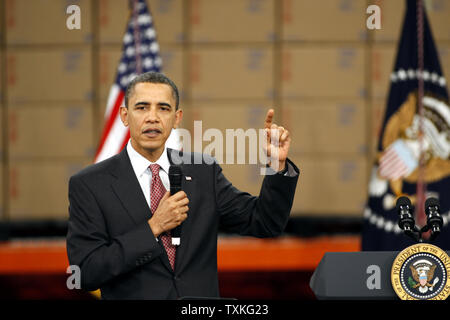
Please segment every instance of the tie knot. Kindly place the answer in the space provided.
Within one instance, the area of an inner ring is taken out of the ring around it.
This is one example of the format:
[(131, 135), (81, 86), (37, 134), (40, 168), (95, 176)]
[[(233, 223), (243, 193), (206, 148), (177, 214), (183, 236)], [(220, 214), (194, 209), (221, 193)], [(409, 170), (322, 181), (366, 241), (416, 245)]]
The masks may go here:
[(151, 171), (153, 175), (159, 175), (159, 171), (160, 167), (158, 164), (152, 164), (149, 166)]

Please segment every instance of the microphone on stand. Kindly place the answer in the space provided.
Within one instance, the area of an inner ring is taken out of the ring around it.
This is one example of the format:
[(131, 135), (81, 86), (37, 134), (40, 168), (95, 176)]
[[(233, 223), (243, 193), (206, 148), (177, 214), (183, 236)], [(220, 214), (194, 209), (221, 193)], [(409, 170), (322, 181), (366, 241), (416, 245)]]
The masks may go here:
[(438, 199), (437, 199), (433, 197), (429, 197), (425, 202), (425, 210), (427, 218), (427, 223), (428, 229), (431, 229), (431, 233), (430, 240), (435, 240), (436, 236), (440, 234), (442, 226), (443, 226), (443, 219), (440, 213), (440, 205)]
[(396, 203), (396, 207), (399, 217), (399, 219), (398, 224), (400, 228), (406, 232), (410, 232), (410, 231), (414, 230), (415, 222), (412, 213), (412, 205), (410, 199), (404, 196), (403, 196), (399, 198), (398, 199)]
[[(181, 167), (177, 165), (171, 165), (169, 168), (170, 193), (172, 195), (173, 195), (178, 192), (181, 191), (181, 187), (182, 175)], [(181, 237), (180, 239), (181, 231), (181, 224), (173, 229), (172, 229), (171, 233), (172, 241), (172, 245), (179, 246), (181, 242)]]
[(416, 241), (421, 241), (420, 236), (420, 232), (416, 226), (415, 227), (415, 222), (414, 217), (412, 213), (412, 205), (410, 199), (404, 196), (398, 198), (396, 203), (396, 207), (399, 217), (398, 225), (405, 233), (407, 235), (412, 238)]

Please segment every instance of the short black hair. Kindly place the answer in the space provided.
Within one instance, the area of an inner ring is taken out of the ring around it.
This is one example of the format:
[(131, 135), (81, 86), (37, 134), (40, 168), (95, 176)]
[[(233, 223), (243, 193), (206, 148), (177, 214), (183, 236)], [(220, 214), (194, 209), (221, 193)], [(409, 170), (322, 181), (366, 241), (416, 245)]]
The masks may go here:
[(134, 87), (139, 83), (158, 83), (165, 84), (169, 85), (172, 89), (172, 94), (176, 102), (176, 110), (178, 110), (179, 102), (179, 93), (177, 87), (174, 82), (162, 73), (158, 72), (152, 72), (147, 72), (139, 75), (132, 80), (128, 85), (126, 89), (125, 96), (125, 105), (128, 109), (128, 101), (134, 90)]

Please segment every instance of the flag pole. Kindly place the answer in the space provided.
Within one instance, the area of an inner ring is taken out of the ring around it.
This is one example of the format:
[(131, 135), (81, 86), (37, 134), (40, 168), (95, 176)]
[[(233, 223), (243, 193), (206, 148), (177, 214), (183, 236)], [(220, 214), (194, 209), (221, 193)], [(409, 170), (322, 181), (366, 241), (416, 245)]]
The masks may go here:
[(142, 64), (140, 52), (140, 36), (139, 23), (138, 19), (139, 15), (138, 0), (131, 0), (132, 2), (133, 8), (132, 6), (133, 11), (132, 16), (133, 14), (133, 25), (134, 41), (135, 47), (136, 67), (136, 71), (137, 75), (141, 74), (142, 72)]
[(423, 24), (424, 24), (423, 0), (417, 0), (417, 35), (418, 57), (418, 92), (417, 97), (419, 120), (418, 140), (419, 142), (419, 156), (418, 177), (416, 189), (417, 200), (416, 205), (416, 216), (419, 226), (424, 226), (426, 223), (426, 218), (424, 208), (426, 186), (424, 182), (425, 164), (423, 144), (423, 137), (424, 133), (423, 128), (424, 110), (423, 106), (424, 88), (424, 28)]

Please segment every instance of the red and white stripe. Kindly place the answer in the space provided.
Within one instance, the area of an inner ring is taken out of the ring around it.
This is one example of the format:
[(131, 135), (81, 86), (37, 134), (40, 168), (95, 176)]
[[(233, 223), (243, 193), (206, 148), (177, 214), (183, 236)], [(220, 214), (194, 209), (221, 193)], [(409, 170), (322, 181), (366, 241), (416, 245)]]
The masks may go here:
[(105, 123), (98, 150), (95, 159), (95, 163), (102, 161), (120, 152), (127, 143), (130, 137), (129, 130), (122, 122), (120, 116), (120, 108), (124, 101), (124, 97), (125, 93), (118, 86), (114, 84), (111, 88), (107, 104), (105, 115)]
[(380, 176), (387, 179), (392, 180), (398, 179), (408, 174), (410, 170), (402, 159), (397, 152), (397, 151), (391, 144), (386, 150), (382, 156), (380, 160), (380, 164), (379, 171)]

